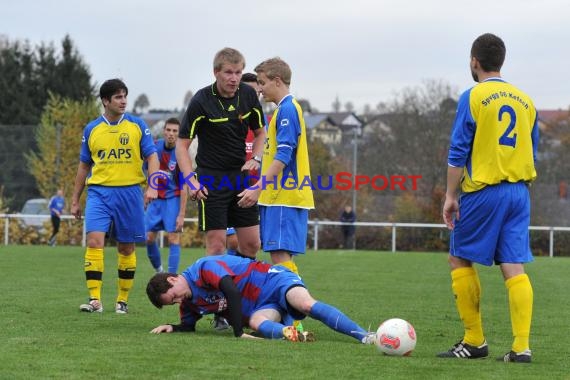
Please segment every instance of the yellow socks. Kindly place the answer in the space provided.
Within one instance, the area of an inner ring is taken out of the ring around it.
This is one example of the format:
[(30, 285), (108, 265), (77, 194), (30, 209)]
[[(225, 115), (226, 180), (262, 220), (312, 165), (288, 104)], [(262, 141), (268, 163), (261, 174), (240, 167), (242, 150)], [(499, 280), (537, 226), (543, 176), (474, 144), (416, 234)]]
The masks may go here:
[(532, 315), (533, 301), (533, 290), (527, 274), (521, 274), (504, 281), (508, 292), (510, 313), (514, 341), (512, 347), (512, 351), (519, 353), (525, 350), (529, 349), (529, 338)]
[(128, 299), (129, 292), (132, 287), (134, 282), (134, 278), (136, 267), (136, 253), (133, 251), (130, 255), (126, 256), (127, 255), (118, 254), (118, 291), (117, 302), (121, 301), (127, 303)]
[(102, 275), (104, 268), (104, 260), (103, 262), (104, 254), (103, 249), (99, 248), (87, 248), (85, 255), (85, 269), (86, 282), (90, 299), (101, 299)]
[(463, 339), (464, 343), (475, 346), (480, 346), (485, 340), (483, 333), (480, 309), (481, 290), (479, 278), (477, 273), (473, 267), (463, 267), (451, 271), (452, 283), (452, 289), (455, 297), (457, 309), (460, 317), (464, 324), (465, 334)]

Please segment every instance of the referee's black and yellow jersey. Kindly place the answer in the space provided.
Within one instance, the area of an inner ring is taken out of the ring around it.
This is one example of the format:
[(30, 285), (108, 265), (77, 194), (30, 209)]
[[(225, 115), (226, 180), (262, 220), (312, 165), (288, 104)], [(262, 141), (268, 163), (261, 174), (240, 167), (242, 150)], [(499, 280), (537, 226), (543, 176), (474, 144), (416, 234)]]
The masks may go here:
[(241, 83), (233, 98), (224, 98), (217, 94), (216, 82), (199, 90), (193, 97), (183, 117), (180, 130), (179, 137), (193, 139), (197, 136), (199, 141), (196, 161), (197, 167), (219, 170), (238, 170), (245, 164), (245, 141), (249, 129), (254, 130), (264, 127), (264, 115), (256, 92), (252, 87)]
[(465, 91), (460, 98), (451, 137), (448, 161), (449, 166), (464, 168), (464, 175), (461, 186), (462, 192), (471, 192), (479, 190), (486, 186), (506, 182), (532, 182), (537, 176), (535, 165), (539, 136), (537, 113), (530, 97), (516, 87), (498, 78), (490, 78)]
[(129, 114), (124, 114), (119, 121), (110, 123), (103, 115), (92, 121), (84, 128), (81, 147), (80, 158), (81, 162), (91, 165), (91, 171), (87, 179), (87, 185), (120, 186), (127, 186), (144, 183), (146, 178), (143, 172), (143, 162), (146, 157), (157, 151), (151, 135), (150, 131), (142, 119)]

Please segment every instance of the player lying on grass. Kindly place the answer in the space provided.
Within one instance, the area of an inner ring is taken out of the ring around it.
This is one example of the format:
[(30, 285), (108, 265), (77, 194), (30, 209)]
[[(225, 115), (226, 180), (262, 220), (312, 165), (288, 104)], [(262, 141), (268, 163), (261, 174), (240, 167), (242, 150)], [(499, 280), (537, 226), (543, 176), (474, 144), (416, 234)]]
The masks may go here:
[(348, 335), (365, 344), (373, 343), (374, 335), (361, 327), (336, 308), (314, 299), (307, 290), (301, 278), (287, 268), (235, 256), (221, 255), (200, 258), (180, 275), (169, 273), (157, 273), (148, 281), (147, 294), (151, 302), (159, 309), (164, 305), (180, 304), (181, 323), (177, 325), (168, 324), (156, 327), (150, 332), (155, 333), (182, 331), (195, 331), (196, 322), (205, 314), (221, 313), (227, 318), (233, 329), (235, 337), (246, 338), (255, 338), (251, 335), (244, 333), (243, 327), (247, 325), (263, 337), (270, 339), (285, 339), (297, 342), (314, 341), (314, 334), (307, 332), (299, 332), (292, 326), (285, 325), (282, 320), (301, 320), (307, 316), (320, 321), (335, 331)]

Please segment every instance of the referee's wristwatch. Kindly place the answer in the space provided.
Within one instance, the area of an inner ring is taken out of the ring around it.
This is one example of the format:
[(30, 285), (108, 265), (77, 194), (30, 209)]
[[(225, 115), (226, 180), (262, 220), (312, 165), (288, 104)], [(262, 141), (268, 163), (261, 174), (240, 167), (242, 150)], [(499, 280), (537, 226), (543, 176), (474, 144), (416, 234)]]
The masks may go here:
[(260, 157), (256, 155), (257, 156), (253, 156), (252, 159), (259, 163), (261, 163), (262, 159), (261, 161), (261, 157)]

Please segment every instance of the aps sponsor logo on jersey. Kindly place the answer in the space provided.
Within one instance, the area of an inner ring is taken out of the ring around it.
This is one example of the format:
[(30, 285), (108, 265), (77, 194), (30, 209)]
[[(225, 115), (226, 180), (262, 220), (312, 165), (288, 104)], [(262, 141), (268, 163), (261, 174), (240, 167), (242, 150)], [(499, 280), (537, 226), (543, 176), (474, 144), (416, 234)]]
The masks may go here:
[[(112, 148), (110, 149), (101, 149), (97, 151), (97, 156), (99, 160), (104, 161), (128, 159), (132, 157), (132, 148)], [(128, 133), (121, 133), (118, 138), (120, 144), (124, 146), (129, 144), (130, 138)]]

